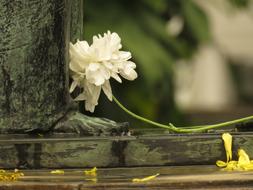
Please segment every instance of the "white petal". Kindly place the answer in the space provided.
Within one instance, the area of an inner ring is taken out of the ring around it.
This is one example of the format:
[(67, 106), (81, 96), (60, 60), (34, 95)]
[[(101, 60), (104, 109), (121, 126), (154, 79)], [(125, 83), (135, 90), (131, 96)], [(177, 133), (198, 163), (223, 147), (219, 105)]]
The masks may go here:
[(86, 84), (84, 88), (86, 89), (87, 95), (88, 96), (87, 100), (90, 100), (92, 103), (97, 104), (98, 99), (101, 91), (101, 86), (97, 86), (88, 82), (84, 83)]
[(120, 75), (126, 79), (129, 80), (135, 80), (138, 76), (135, 70), (131, 68), (128, 68), (122, 72), (120, 72)]
[(100, 68), (100, 64), (98, 63), (90, 63), (92, 64), (88, 64), (90, 65), (86, 68), (91, 71), (95, 71), (99, 69)]
[(113, 78), (120, 83), (122, 83), (122, 81), (120, 77), (119, 78), (118, 74), (113, 72), (112, 74), (111, 72), (111, 77)]
[(99, 38), (97, 36), (93, 36), (93, 44), (95, 40), (96, 42)]
[(89, 48), (89, 46), (87, 42), (85, 41), (80, 41), (78, 40), (76, 44), (75, 45), (75, 46), (84, 52), (87, 52)]
[(88, 111), (92, 112), (93, 113), (95, 109), (95, 106), (97, 106), (89, 102), (85, 102), (85, 110)]
[(79, 82), (83, 80), (84, 78), (84, 77), (83, 73), (70, 72), (70, 74), (73, 80)]
[(127, 61), (126, 64), (129, 68), (130, 67), (134, 69), (136, 68), (136, 64), (135, 63), (131, 61)]
[(114, 33), (106, 32), (103, 37), (101, 36), (99, 36), (99, 38), (96, 36), (93, 37), (93, 42), (91, 46), (90, 45), (91, 49), (93, 49), (97, 51), (97, 55), (98, 61), (109, 61), (112, 57), (114, 53), (119, 51), (119, 48), (121, 48), (121, 40), (117, 33)]
[(105, 77), (101, 76), (99, 68), (100, 68), (100, 64), (96, 63), (93, 63), (89, 65), (86, 70), (86, 77), (89, 82), (89, 83), (93, 84), (97, 84), (97, 86), (98, 86), (104, 83), (104, 78)]
[(130, 59), (131, 57), (131, 53), (127, 51), (119, 51), (118, 54), (120, 60), (125, 60), (125, 61)]
[(82, 101), (87, 99), (86, 95), (84, 94), (86, 93), (82, 93), (80, 94), (73, 100), (78, 101)]
[(122, 47), (121, 44), (121, 40), (118, 34), (114, 32), (109, 36), (111, 37), (111, 41), (110, 44), (113, 51), (120, 49)]
[(110, 77), (110, 72), (108, 68), (107, 70), (107, 68), (103, 66), (104, 67), (100, 67), (100, 73), (103, 77), (104, 75), (104, 77), (107, 81)]
[(69, 51), (70, 55), (70, 59), (74, 59), (73, 58), (80, 60), (87, 58), (85, 57), (86, 53), (84, 52), (79, 48), (77, 47), (79, 46), (74, 45), (71, 43), (70, 42)]
[(73, 92), (76, 87), (77, 87), (78, 83), (76, 80), (74, 80), (71, 85), (69, 91), (71, 94)]
[(99, 74), (93, 79), (95, 79), (94, 84), (97, 86), (102, 86), (100, 85), (104, 84), (105, 80), (104, 76), (103, 76), (100, 74)]
[(106, 68), (111, 69), (113, 69), (113, 64), (109, 62), (105, 61), (107, 62), (103, 62), (103, 64)]
[(96, 86), (95, 85), (94, 90), (92, 96), (92, 101), (96, 106), (98, 104), (98, 100), (100, 95), (101, 90), (101, 86), (98, 87)]
[(84, 72), (84, 70), (89, 62), (90, 62), (91, 57), (90, 52), (86, 52), (81, 49), (84, 47), (80, 47), (71, 43), (70, 44), (69, 52), (70, 54), (70, 68), (72, 71), (79, 72)]
[(102, 86), (103, 91), (109, 100), (112, 101), (112, 93), (111, 86), (109, 80), (106, 80), (104, 84)]
[(94, 89), (93, 87), (93, 91), (92, 94), (90, 94), (88, 95), (86, 100), (85, 103), (85, 107), (87, 111), (94, 112), (95, 107), (98, 103), (99, 96), (101, 91), (101, 87), (96, 87), (96, 85)]
[(96, 85), (89, 83), (87, 80), (85, 83), (84, 89), (85, 88), (86, 95), (85, 108), (88, 111), (93, 112), (95, 108), (95, 107), (98, 103), (99, 96), (101, 91), (101, 86), (94, 86)]
[(120, 69), (120, 75), (126, 79), (129, 80), (133, 80), (137, 78), (137, 74), (135, 70), (133, 69), (137, 67), (136, 66), (135, 63), (130, 61), (126, 61), (125, 63), (124, 61), (123, 67), (124, 68)]
[(102, 65), (102, 64), (97, 63), (95, 64), (94, 62), (93, 66), (97, 68), (91, 68), (91, 66), (88, 67), (86, 73), (86, 77), (89, 82), (96, 85), (96, 86), (100, 86), (100, 85), (104, 84), (105, 80), (108, 80), (110, 77), (110, 73), (109, 69)]
[(84, 70), (84, 69), (79, 62), (77, 62), (73, 60), (71, 61), (70, 62), (69, 67), (72, 71), (76, 72), (80, 72)]
[(102, 38), (93, 37), (93, 42), (91, 46), (92, 51), (93, 51), (96, 56), (96, 58), (99, 62), (100, 61), (110, 60), (112, 52), (111, 54), (111, 51), (109, 47), (108, 49), (109, 44), (108, 43), (104, 37)]

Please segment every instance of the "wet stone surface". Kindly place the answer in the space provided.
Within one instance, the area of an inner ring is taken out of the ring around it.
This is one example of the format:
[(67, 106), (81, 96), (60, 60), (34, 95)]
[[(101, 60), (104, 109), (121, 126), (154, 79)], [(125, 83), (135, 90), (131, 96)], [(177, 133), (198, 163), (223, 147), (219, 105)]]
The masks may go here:
[[(147, 166), (189, 165), (212, 165), (218, 160), (226, 160), (226, 156), (222, 139), (220, 134), (189, 134), (181, 135), (171, 134), (163, 135), (119, 136), (106, 136), (90, 137), (74, 134), (69, 134), (64, 133), (60, 134), (49, 134), (45, 135), (41, 134), (33, 135), (0, 135), (0, 162), (1, 168), (28, 168), (26, 169), (61, 168), (100, 167), (124, 167)], [(253, 143), (253, 133), (232, 133), (233, 137), (233, 150), (242, 148), (246, 151), (250, 158), (253, 158), (253, 153), (252, 149)], [(235, 150), (232, 157), (237, 159), (237, 153)]]
[[(80, 169), (68, 170), (66, 169), (64, 174), (50, 174), (50, 170), (21, 170), (25, 175), (15, 182), (0, 182), (0, 189), (50, 189), (54, 190), (59, 189), (77, 190), (98, 189), (121, 189), (129, 190), (132, 189), (197, 189), (253, 189), (253, 172), (226, 172), (221, 170), (214, 166), (178, 166), (176, 167), (149, 167), (127, 168), (110, 168), (104, 169), (98, 168), (97, 175), (96, 177), (86, 176), (84, 174), (84, 168)], [(157, 174), (158, 172), (160, 175), (154, 179), (149, 181), (136, 183), (132, 182), (132, 178), (142, 178), (151, 175)]]

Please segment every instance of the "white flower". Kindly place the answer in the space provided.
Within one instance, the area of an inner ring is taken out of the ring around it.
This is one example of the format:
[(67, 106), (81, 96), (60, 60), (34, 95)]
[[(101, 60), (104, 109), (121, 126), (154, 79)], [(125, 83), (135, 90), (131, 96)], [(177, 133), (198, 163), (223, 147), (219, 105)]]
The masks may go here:
[(112, 101), (112, 92), (109, 80), (111, 77), (121, 83), (122, 81), (120, 76), (128, 80), (133, 80), (137, 78), (137, 74), (135, 70), (136, 66), (133, 62), (128, 60), (131, 58), (131, 53), (126, 51), (119, 51), (122, 47), (120, 38), (117, 33), (112, 33), (111, 34), (109, 30), (103, 37), (100, 35), (93, 37), (93, 42), (90, 46), (86, 41), (78, 41), (74, 44), (70, 43), (70, 47), (69, 51), (70, 55), (70, 64), (71, 76), (73, 80), (70, 89), (71, 93), (77, 87), (83, 88), (83, 92), (79, 96), (75, 98), (76, 101), (80, 101), (85, 100), (85, 109), (91, 112), (94, 112), (95, 107), (98, 103), (99, 96), (102, 89), (105, 94), (110, 101)]

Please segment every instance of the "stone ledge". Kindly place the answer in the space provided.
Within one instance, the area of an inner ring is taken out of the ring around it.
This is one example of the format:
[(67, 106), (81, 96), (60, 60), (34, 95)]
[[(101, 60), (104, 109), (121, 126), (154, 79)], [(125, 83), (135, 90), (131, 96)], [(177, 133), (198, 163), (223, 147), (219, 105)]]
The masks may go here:
[[(0, 182), (0, 189), (9, 190), (15, 189), (16, 190), (31, 190), (35, 189), (38, 190), (42, 189), (59, 190), (83, 190), (94, 189), (99, 190), (110, 189), (114, 190), (155, 189), (163, 190), (168, 189), (253, 189), (253, 172), (225, 172), (214, 166), (179, 166), (175, 167), (149, 167), (127, 168), (116, 168), (98, 169), (97, 178), (97, 182), (93, 182), (89, 180), (89, 177), (83, 175), (83, 169), (69, 170), (65, 170), (65, 175), (54, 175), (50, 174), (50, 170), (22, 170), (25, 176), (15, 182)], [(161, 174), (153, 180), (147, 182), (137, 183), (132, 182), (132, 178), (141, 178), (149, 175), (153, 175), (157, 173)]]
[[(60, 134), (48, 136), (9, 135), (0, 135), (0, 150), (3, 154), (0, 154), (0, 166), (3, 168), (35, 169), (52, 168), (70, 168), (95, 167), (115, 167), (154, 166), (183, 165), (194, 165), (213, 164), (218, 160), (226, 160), (223, 143), (221, 138), (221, 134), (212, 134), (187, 134), (171, 135), (173, 134), (163, 135), (123, 136), (95, 137), (83, 137), (72, 134)], [(233, 133), (233, 150), (237, 150), (239, 148), (243, 148), (252, 159), (253, 155), (253, 133), (247, 132), (243, 133)], [(236, 158), (236, 151), (233, 151), (234, 158)]]

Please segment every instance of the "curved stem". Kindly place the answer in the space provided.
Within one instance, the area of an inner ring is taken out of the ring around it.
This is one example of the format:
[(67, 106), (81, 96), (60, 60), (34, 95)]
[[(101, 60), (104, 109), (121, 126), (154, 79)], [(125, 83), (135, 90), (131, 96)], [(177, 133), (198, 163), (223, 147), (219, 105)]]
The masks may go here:
[(220, 123), (211, 125), (206, 125), (202, 127), (203, 126), (194, 126), (194, 129), (193, 130), (199, 129), (206, 130), (212, 129), (219, 128), (235, 124), (244, 122), (248, 121), (253, 120), (253, 116), (249, 116), (247, 117), (242, 118), (238, 119), (237, 119), (230, 121)]
[(124, 111), (133, 117), (144, 122), (158, 127), (167, 129), (174, 132), (181, 133), (185, 133), (202, 132), (211, 129), (219, 128), (235, 124), (245, 122), (251, 120), (253, 120), (253, 116), (250, 116), (225, 122), (211, 125), (195, 126), (191, 126), (183, 128), (179, 128), (174, 126), (173, 124), (169, 123), (169, 125), (162, 124), (145, 118), (138, 115), (132, 112), (125, 107), (118, 101), (116, 97), (113, 96), (113, 99), (118, 106)]
[(132, 112), (125, 107), (113, 96), (113, 99), (118, 106), (124, 111), (133, 117), (146, 123), (148, 123), (155, 126), (162, 128), (168, 129), (172, 131), (177, 132), (177, 128), (170, 124), (170, 125), (161, 124), (145, 118), (138, 115)]

